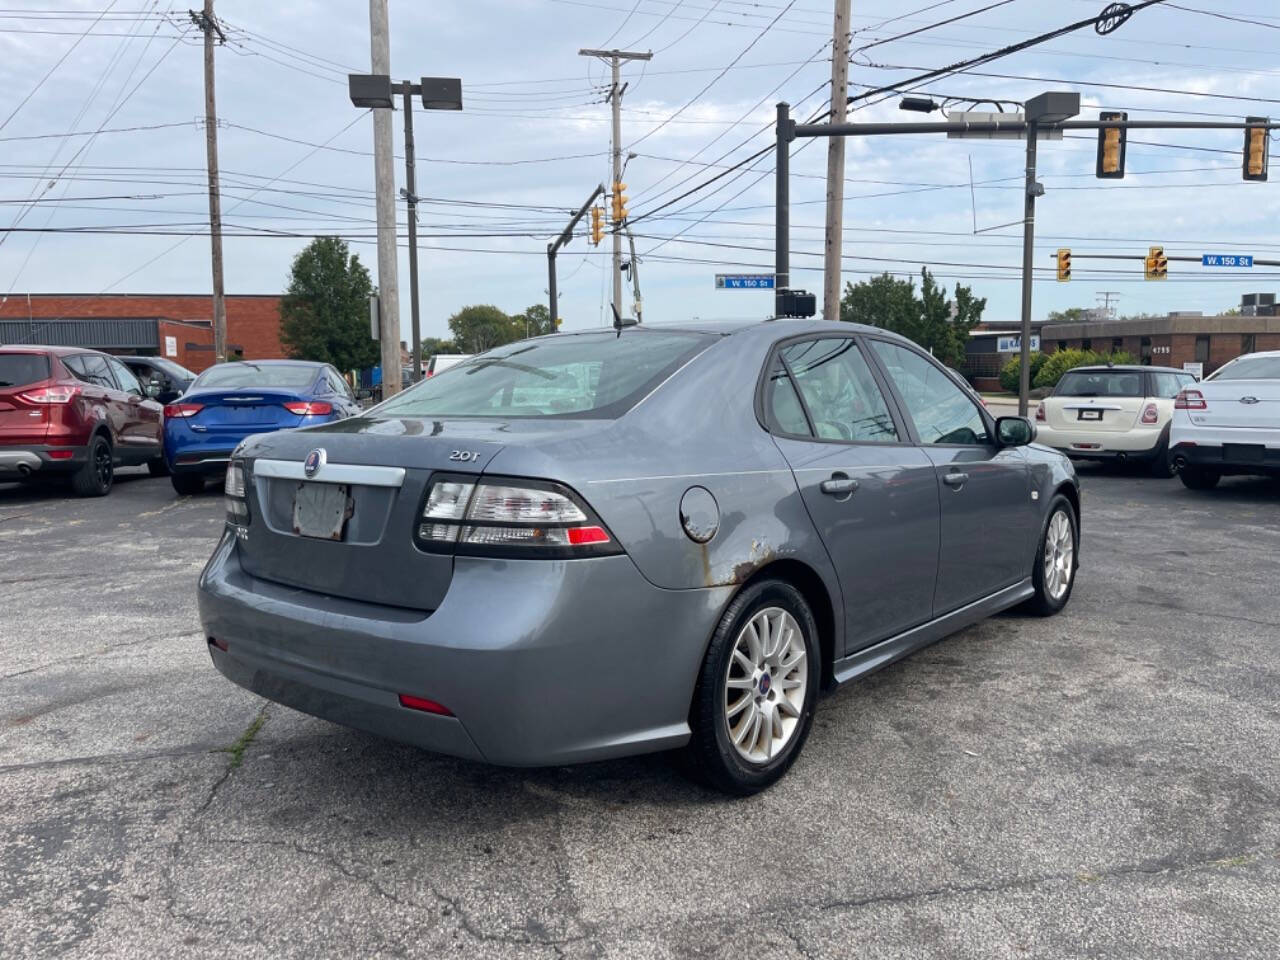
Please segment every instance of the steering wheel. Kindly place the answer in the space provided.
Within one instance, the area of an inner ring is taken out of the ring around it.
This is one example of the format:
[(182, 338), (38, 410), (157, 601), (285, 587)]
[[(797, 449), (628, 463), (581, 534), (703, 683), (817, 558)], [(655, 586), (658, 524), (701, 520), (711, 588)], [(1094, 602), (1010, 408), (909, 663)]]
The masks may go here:
[(821, 428), (822, 426), (830, 427), (842, 440), (851, 441), (854, 435), (848, 425), (837, 421), (825, 420), (818, 420), (815, 424), (819, 437), (825, 437), (830, 438), (829, 435), (824, 434)]

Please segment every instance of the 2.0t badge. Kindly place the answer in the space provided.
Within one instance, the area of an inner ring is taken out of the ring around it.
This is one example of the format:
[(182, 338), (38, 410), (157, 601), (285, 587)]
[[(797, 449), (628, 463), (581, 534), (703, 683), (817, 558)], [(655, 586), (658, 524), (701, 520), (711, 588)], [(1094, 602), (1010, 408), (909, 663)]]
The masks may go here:
[(308, 478), (314, 477), (325, 464), (327, 460), (327, 455), (324, 448), (316, 448), (309, 452), (304, 461), (303, 468), (304, 475)]

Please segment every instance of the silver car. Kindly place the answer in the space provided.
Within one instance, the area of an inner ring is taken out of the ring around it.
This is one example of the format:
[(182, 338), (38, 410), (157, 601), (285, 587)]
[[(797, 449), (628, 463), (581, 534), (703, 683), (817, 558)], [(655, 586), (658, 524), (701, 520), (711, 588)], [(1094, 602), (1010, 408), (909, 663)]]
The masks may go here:
[(693, 769), (725, 791), (748, 794), (776, 782), (796, 759), (808, 734), (819, 693), (867, 674), (982, 618), (1020, 604), (1039, 614), (1057, 613), (1071, 597), (1080, 539), (1078, 482), (1067, 458), (1033, 442), (1035, 428), (1023, 418), (994, 419), (948, 371), (910, 342), (876, 328), (782, 320), (733, 326), (637, 327), (550, 336), (500, 347), (431, 378), (354, 419), (249, 438), (235, 453), (227, 475), (227, 528), (199, 581), (200, 614), (214, 666), (233, 682), (290, 707), (437, 751), (505, 765), (554, 765), (683, 748)]

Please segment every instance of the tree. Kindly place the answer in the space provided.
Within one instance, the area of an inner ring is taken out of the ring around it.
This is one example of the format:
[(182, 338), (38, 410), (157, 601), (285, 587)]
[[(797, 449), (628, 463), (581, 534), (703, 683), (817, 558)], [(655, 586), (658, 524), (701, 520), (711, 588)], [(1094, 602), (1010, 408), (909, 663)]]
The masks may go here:
[(1047, 316), (1047, 322), (1055, 323), (1062, 322), (1081, 322), (1090, 319), (1090, 310), (1087, 308), (1074, 307), (1061, 311), (1051, 311)]
[(880, 327), (902, 335), (931, 351), (936, 358), (953, 367), (963, 363), (970, 331), (980, 320), (987, 300), (974, 297), (971, 288), (957, 284), (953, 301), (946, 298), (945, 289), (937, 284), (928, 269), (923, 268), (920, 295), (916, 296), (913, 280), (898, 280), (887, 273), (858, 284), (847, 283), (841, 303), (841, 320)]
[(424, 361), (428, 360), (431, 356), (439, 354), (455, 354), (461, 352), (454, 341), (433, 337), (426, 337), (421, 340), (421, 356)]
[[(556, 332), (551, 321), (550, 309), (545, 304), (534, 304), (527, 308), (520, 314), (512, 318), (516, 324), (522, 328), (522, 336), (534, 337)], [(527, 335), (523, 332), (527, 327)]]
[(465, 307), (448, 319), (448, 327), (454, 335), (455, 342), (465, 353), (477, 353), (521, 339), (523, 335), (523, 317), (518, 325), (514, 319), (494, 305), (474, 305)]
[(288, 288), (281, 302), (281, 339), (290, 357), (330, 363), (344, 372), (374, 366), (379, 360), (379, 345), (370, 337), (368, 300), (374, 289), (369, 274), (356, 255), (350, 254), (347, 244), (337, 237), (321, 237), (312, 241), (293, 261)]

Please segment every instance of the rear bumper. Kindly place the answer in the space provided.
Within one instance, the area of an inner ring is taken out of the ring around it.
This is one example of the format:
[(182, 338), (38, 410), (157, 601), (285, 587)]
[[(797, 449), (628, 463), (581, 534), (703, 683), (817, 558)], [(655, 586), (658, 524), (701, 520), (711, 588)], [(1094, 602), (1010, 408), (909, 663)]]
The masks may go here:
[(1110, 432), (1103, 431), (1063, 430), (1037, 424), (1037, 442), (1047, 445), (1072, 458), (1098, 460), (1134, 459), (1138, 460), (1154, 457), (1159, 451), (1166, 435), (1166, 428), (1160, 427)]
[(1206, 444), (1184, 441), (1175, 445), (1171, 451), (1174, 464), (1180, 469), (1185, 466), (1212, 468), (1227, 474), (1237, 474), (1280, 475), (1280, 447), (1268, 447), (1261, 445), (1239, 444)]
[[(247, 575), (239, 563), (234, 536), (221, 540), (199, 581), (198, 600), (205, 635), (228, 649), (208, 643), (215, 667), (230, 680), (265, 697), (316, 716), (439, 752), (513, 766), (557, 765), (667, 749), (682, 745), (689, 738), (688, 712), (706, 643), (733, 587), (665, 591), (647, 582), (627, 556), (567, 561), (522, 561), (458, 558), (445, 601), (433, 612), (366, 604), (282, 586)], [(455, 714), (445, 717), (403, 708), (397, 696), (402, 693), (435, 700)]]
[[(25, 445), (21, 447), (0, 447), (0, 479), (22, 479), (26, 477), (53, 475), (74, 472), (82, 467), (88, 457), (88, 448), (73, 446)], [(53, 453), (63, 454), (61, 458), (55, 459)], [(70, 450), (70, 456), (65, 455)]]

